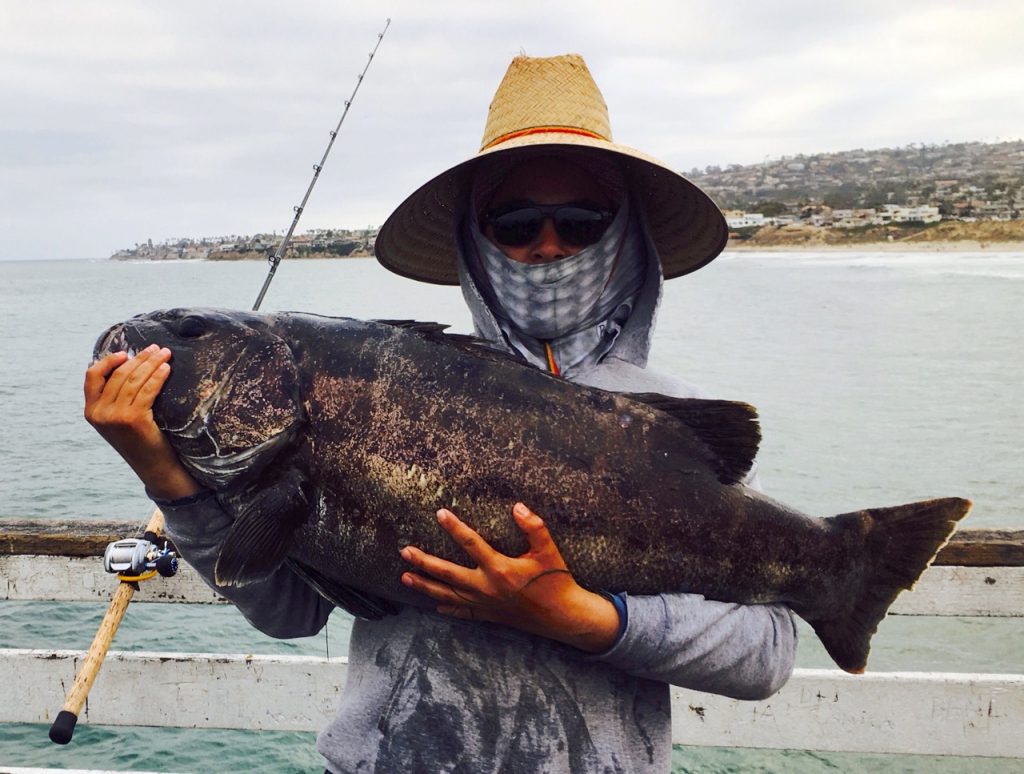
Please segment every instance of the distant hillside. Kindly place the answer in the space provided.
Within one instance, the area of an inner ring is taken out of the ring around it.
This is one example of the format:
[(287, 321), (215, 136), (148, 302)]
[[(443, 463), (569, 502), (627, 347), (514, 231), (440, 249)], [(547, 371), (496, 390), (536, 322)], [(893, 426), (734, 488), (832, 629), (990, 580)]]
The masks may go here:
[[(283, 237), (262, 233), (251, 236), (234, 235), (217, 237), (172, 239), (154, 244), (152, 240), (119, 250), (110, 257), (115, 260), (215, 260), (220, 261), (265, 260), (274, 255)], [(373, 246), (377, 230), (370, 228), (356, 231), (341, 229), (314, 229), (292, 237), (284, 256), (288, 259), (311, 259), (367, 257), (373, 255)]]
[[(902, 241), (1013, 243), (1021, 242), (1024, 205), (1024, 139), (999, 143), (963, 143), (936, 145), (911, 145), (904, 148), (849, 151), (787, 157), (763, 163), (691, 170), (687, 176), (704, 189), (723, 210), (761, 214), (762, 228), (744, 228), (752, 219), (730, 220), (735, 244), (753, 247), (779, 245), (848, 245)], [(193, 237), (143, 243), (115, 252), (113, 260), (265, 260), (282, 239), (274, 233), (251, 236)], [(377, 228), (357, 230), (315, 229), (293, 237), (287, 255), (290, 259), (372, 256)], [(852, 210), (854, 222), (870, 209), (891, 205), (937, 208), (942, 224), (892, 224), (862, 228), (829, 228), (837, 223), (832, 211)]]
[(721, 209), (759, 212), (771, 216), (793, 211), (801, 206), (822, 205), (834, 208), (876, 207), (889, 203), (937, 205), (943, 217), (1017, 218), (1024, 198), (1024, 140), (998, 143), (961, 143), (937, 145), (910, 145), (904, 148), (849, 151), (787, 157), (754, 165), (733, 165), (690, 170), (689, 177), (711, 195)]
[(845, 247), (855, 248), (869, 246), (888, 245), (896, 249), (949, 249), (954, 244), (969, 247), (1019, 250), (1024, 247), (1024, 220), (1010, 221), (983, 221), (971, 222), (951, 221), (929, 224), (892, 224), (849, 229), (818, 227), (804, 223), (794, 223), (777, 226), (764, 226), (748, 234), (738, 235), (729, 242), (730, 249)]

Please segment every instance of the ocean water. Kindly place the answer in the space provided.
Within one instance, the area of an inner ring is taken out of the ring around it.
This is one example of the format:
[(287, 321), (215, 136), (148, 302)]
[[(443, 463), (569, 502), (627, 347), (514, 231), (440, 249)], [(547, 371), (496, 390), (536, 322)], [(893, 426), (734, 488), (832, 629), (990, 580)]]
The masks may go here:
[[(1024, 352), (1024, 253), (770, 253), (727, 254), (696, 274), (667, 284), (650, 365), (682, 376), (721, 397), (745, 400), (759, 407), (764, 437), (758, 463), (766, 490), (775, 497), (816, 516), (943, 495), (969, 496), (976, 504), (966, 526), (1024, 528), (1022, 466)], [(0, 419), (0, 515), (41, 518), (146, 518), (152, 508), (129, 470), (82, 419), (81, 381), (95, 339), (107, 325), (139, 312), (173, 306), (250, 307), (267, 271), (264, 263), (57, 261), (0, 263)], [(0, 725), (0, 766), (155, 768), (177, 771), (321, 771), (313, 735), (150, 729), (80, 727), (66, 749), (50, 744), (41, 725)], [(348, 316), (437, 320), (465, 333), (470, 325), (458, 289), (423, 286), (390, 275), (369, 259), (282, 263), (263, 307)], [(1024, 672), (1024, 624), (1020, 620), (889, 617), (873, 641), (872, 669)], [(234, 610), (135, 603), (114, 642), (117, 649), (343, 654), (350, 621), (336, 613), (325, 636), (283, 643), (254, 632)], [(958, 771), (956, 759), (677, 748), (677, 771)], [(93, 604), (0, 603), (0, 647), (87, 647), (104, 611)], [(802, 640), (799, 666), (830, 666), (812, 634)], [(1007, 761), (970, 761), (971, 771), (1011, 771)], [(2, 686), (0, 702), (16, 696), (17, 686)]]

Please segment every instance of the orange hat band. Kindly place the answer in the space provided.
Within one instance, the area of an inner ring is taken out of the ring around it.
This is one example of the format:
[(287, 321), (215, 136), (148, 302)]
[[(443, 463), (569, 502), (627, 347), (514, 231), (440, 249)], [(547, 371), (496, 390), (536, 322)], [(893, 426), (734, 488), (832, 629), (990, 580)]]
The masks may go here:
[(497, 138), (481, 148), (482, 151), (510, 140), (535, 134), (550, 133), (556, 133), (569, 134), (588, 137), (599, 140), (608, 141), (605, 137), (591, 131), (574, 127), (562, 126), (542, 126), (520, 130), (503, 135)]

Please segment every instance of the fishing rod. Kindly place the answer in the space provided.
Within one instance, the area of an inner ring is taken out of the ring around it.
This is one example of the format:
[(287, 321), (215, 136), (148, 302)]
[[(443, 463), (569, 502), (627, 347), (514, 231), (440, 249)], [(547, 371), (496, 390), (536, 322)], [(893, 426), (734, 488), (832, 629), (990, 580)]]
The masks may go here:
[(67, 694), (63, 708), (56, 717), (49, 730), (49, 737), (54, 743), (64, 745), (71, 741), (80, 714), (130, 602), (140, 582), (157, 576), (170, 577), (178, 572), (177, 554), (169, 550), (161, 537), (164, 527), (163, 512), (155, 509), (146, 527), (144, 537), (116, 541), (108, 545), (104, 554), (104, 570), (116, 574), (120, 582), (112, 597), (107, 611), (70, 689)]
[(317, 181), (337, 136), (353, 102), (361, 84), (390, 24), (391, 19), (387, 17), (384, 29), (378, 35), (376, 44), (368, 56), (368, 60), (362, 71), (357, 77), (356, 85), (351, 95), (344, 103), (344, 109), (336, 127), (330, 133), (330, 139), (319, 164), (314, 164), (314, 173), (301, 204), (293, 208), (295, 213), (294, 217), (288, 230), (275, 252), (269, 259), (270, 266), (268, 274), (260, 291), (253, 307), (253, 311), (258, 311), (270, 284), (283, 257), (291, 238), (313, 189)]
[[(71, 741), (80, 714), (139, 582), (160, 575), (168, 578), (178, 572), (177, 555), (165, 547), (159, 548), (160, 534), (165, 526), (163, 514), (158, 507), (153, 511), (142, 538), (115, 541), (108, 546), (104, 558), (105, 570), (117, 574), (120, 584), (112, 596), (110, 604), (62, 708), (50, 728), (49, 737), (56, 744), (67, 744)], [(386, 22), (349, 98), (344, 104), (344, 110), (335, 129), (330, 132), (330, 140), (319, 164), (314, 165), (314, 175), (300, 205), (294, 208), (295, 216), (285, 236), (270, 260), (270, 270), (252, 310), (258, 311), (264, 297), (347, 114), (391, 21), (388, 17)]]

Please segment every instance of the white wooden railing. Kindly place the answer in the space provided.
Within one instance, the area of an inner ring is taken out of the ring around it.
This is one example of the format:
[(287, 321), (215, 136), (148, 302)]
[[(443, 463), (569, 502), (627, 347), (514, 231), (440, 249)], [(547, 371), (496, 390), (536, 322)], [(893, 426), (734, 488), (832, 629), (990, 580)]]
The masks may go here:
[[(854, 676), (835, 670), (798, 669), (784, 689), (766, 701), (745, 702), (673, 688), (673, 739), (680, 744), (731, 747), (1024, 758), (1024, 674), (885, 672)], [(111, 651), (91, 694), (80, 724), (316, 731), (331, 719), (345, 681), (347, 663), (345, 658)], [(1024, 617), (1024, 532), (964, 532), (940, 554), (940, 563), (927, 570), (914, 591), (902, 595), (891, 612), (897, 615)], [(97, 556), (67, 556), (76, 553), (95, 554), (109, 540), (132, 533), (126, 524), (108, 526), (108, 533), (93, 523), (88, 541), (73, 530), (44, 538), (45, 553), (26, 554), (25, 522), (0, 521), (0, 599), (80, 601), (104, 606), (116, 584)], [(0, 649), (0, 686), (14, 690), (16, 700), (0, 702), (0, 723), (51, 723), (84, 654), (70, 650)], [(135, 599), (142, 602), (224, 603), (185, 565), (176, 577), (143, 583)]]

